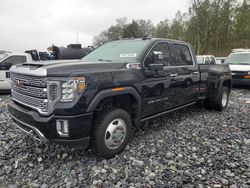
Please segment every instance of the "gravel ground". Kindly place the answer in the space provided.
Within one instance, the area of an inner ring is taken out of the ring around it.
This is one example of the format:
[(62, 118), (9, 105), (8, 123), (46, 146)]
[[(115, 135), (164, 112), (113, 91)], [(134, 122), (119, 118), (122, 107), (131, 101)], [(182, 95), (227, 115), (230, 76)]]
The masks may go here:
[(135, 133), (134, 137), (123, 153), (109, 160), (103, 160), (98, 158), (90, 151), (85, 152), (80, 150), (67, 148), (55, 144), (45, 145), (34, 140), (22, 133), (14, 127), (6, 109), (6, 105), (9, 100), (9, 95), (0, 95), (0, 187), (39, 187), (45, 188), (48, 187), (200, 187), (228, 187), (232, 188), (241, 187), (250, 187), (250, 90), (237, 88), (233, 90), (231, 95), (229, 107), (224, 112), (208, 111), (202, 107), (193, 106), (143, 124), (142, 128)]

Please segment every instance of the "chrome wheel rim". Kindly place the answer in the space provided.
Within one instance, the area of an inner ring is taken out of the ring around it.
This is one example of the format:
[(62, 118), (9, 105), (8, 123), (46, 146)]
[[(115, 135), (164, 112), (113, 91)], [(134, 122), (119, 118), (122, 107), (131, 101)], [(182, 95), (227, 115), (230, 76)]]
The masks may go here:
[(227, 105), (228, 95), (226, 91), (224, 91), (222, 98), (222, 106), (225, 107)]
[(126, 124), (124, 120), (118, 118), (118, 119), (113, 120), (108, 126), (106, 130), (104, 139), (106, 147), (109, 149), (116, 149), (124, 142), (126, 135), (127, 130)]

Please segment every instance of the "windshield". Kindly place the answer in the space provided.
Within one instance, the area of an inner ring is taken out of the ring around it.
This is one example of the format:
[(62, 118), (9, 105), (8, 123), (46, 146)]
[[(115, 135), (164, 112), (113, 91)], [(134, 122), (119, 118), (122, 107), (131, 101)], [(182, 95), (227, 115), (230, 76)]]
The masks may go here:
[(1, 54), (0, 55), (0, 61), (9, 55), (8, 53), (3, 53)]
[(203, 57), (196, 57), (198, 65), (199, 64), (203, 64)]
[(226, 60), (225, 61), (226, 64), (233, 64), (246, 65), (250, 65), (250, 53), (242, 53), (240, 54), (230, 54)]
[(107, 43), (100, 47), (95, 50), (88, 55), (83, 58), (84, 61), (93, 62), (99, 61), (108, 62), (135, 62), (137, 58), (142, 52), (145, 48), (148, 43), (149, 45), (149, 41), (139, 40), (133, 40), (129, 41), (119, 41), (111, 42)]

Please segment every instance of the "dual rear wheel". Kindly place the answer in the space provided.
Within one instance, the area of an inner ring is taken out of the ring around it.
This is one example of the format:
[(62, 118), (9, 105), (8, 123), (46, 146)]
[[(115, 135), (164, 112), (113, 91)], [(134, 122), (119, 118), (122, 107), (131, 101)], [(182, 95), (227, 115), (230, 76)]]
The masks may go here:
[(224, 86), (223, 85), (219, 93), (217, 98), (215, 99), (207, 99), (205, 102), (205, 106), (209, 109), (214, 109), (220, 111), (225, 110), (223, 109), (227, 108), (229, 101), (229, 97), (230, 91), (228, 87)]

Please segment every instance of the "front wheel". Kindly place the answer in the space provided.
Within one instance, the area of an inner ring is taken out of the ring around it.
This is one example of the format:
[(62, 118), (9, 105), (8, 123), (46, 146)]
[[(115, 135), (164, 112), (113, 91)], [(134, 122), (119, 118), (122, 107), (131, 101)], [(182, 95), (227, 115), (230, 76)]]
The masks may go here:
[(93, 146), (98, 155), (104, 158), (110, 158), (123, 151), (127, 144), (129, 140), (131, 133), (131, 127), (132, 125), (130, 116), (128, 112), (124, 110), (119, 108), (120, 109), (115, 109), (101, 114), (97, 114), (97, 120), (94, 127), (93, 136)]

